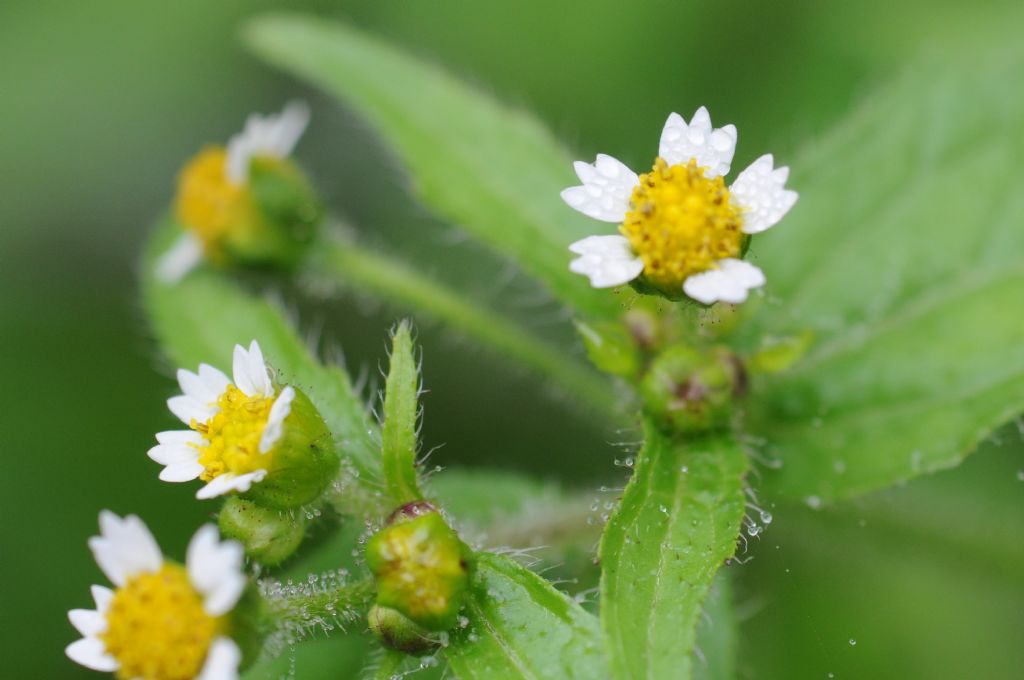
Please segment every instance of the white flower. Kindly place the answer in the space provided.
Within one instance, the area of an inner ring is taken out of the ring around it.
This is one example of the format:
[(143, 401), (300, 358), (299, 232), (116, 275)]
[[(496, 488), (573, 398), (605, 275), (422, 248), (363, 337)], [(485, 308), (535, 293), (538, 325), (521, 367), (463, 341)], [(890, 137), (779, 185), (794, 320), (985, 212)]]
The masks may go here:
[(220, 632), (225, 628), (219, 621), (235, 607), (246, 585), (241, 545), (233, 541), (220, 542), (215, 526), (207, 525), (197, 531), (190, 543), (185, 567), (164, 560), (158, 545), (144, 523), (136, 516), (119, 517), (106, 510), (100, 514), (100, 535), (88, 540), (99, 567), (116, 587), (116, 591), (96, 584), (91, 589), (96, 608), (70, 610), (68, 619), (83, 637), (66, 647), (66, 654), (75, 662), (92, 669), (132, 677), (141, 676), (141, 668), (188, 666), (199, 680), (236, 680), (241, 654), (234, 641)]
[(648, 284), (671, 295), (680, 292), (708, 305), (717, 301), (736, 303), (746, 300), (749, 290), (765, 284), (764, 274), (755, 265), (739, 260), (745, 235), (760, 233), (775, 225), (797, 201), (797, 193), (785, 188), (789, 168), (775, 168), (771, 154), (758, 157), (727, 189), (722, 178), (730, 170), (738, 136), (735, 126), (713, 127), (707, 110), (701, 106), (688, 123), (675, 112), (668, 117), (661, 136), (658, 158), (651, 172), (639, 176), (612, 156), (598, 155), (594, 163), (577, 162), (573, 165), (582, 184), (562, 191), (566, 204), (595, 219), (620, 224), (622, 235), (592, 236), (573, 243), (569, 249), (580, 256), (570, 262), (571, 271), (588, 276), (593, 287), (610, 287), (624, 284), (642, 275)]
[[(186, 167), (183, 176), (189, 179), (188, 186), (197, 187), (189, 204), (200, 203), (198, 214), (212, 222), (196, 226), (208, 239), (225, 228), (219, 215), (227, 207), (239, 201), (240, 189), (248, 185), (250, 167), (253, 159), (259, 157), (283, 159), (289, 156), (308, 125), (310, 114), (308, 106), (301, 102), (290, 102), (280, 114), (263, 115), (254, 113), (247, 118), (243, 131), (231, 137), (225, 149), (203, 152)], [(157, 281), (167, 284), (176, 283), (200, 263), (204, 254), (204, 240), (193, 231), (186, 231), (156, 262), (154, 270)], [(211, 171), (211, 163), (216, 171)]]
[(244, 492), (266, 477), (271, 453), (280, 440), (296, 394), (294, 388), (286, 386), (277, 394), (258, 342), (254, 340), (247, 349), (237, 344), (234, 349), (233, 368), (234, 383), (220, 370), (205, 364), (200, 365), (197, 374), (181, 368), (176, 374), (183, 394), (167, 400), (170, 411), (192, 429), (157, 433), (158, 445), (148, 451), (149, 458), (165, 466), (158, 477), (165, 482), (184, 482), (203, 477), (208, 483), (195, 494), (199, 499), (207, 499), (235, 491)]

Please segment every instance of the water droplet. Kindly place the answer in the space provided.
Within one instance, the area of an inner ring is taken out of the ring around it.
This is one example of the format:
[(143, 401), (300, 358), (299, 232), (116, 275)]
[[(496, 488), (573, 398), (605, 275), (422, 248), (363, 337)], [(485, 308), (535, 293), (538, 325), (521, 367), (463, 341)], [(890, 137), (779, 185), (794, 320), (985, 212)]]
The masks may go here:
[(761, 521), (765, 524), (770, 524), (773, 520), (773, 516), (770, 512), (766, 511), (760, 511), (760, 517)]
[(821, 508), (823, 503), (820, 497), (816, 496), (810, 496), (805, 499), (805, 504), (812, 509), (817, 510)]
[(850, 638), (849, 640), (849, 644), (852, 646), (856, 646), (857, 642), (857, 640), (853, 638)]
[(685, 466), (681, 466), (680, 471), (681, 473), (686, 474), (688, 473), (688, 466), (684, 465)]

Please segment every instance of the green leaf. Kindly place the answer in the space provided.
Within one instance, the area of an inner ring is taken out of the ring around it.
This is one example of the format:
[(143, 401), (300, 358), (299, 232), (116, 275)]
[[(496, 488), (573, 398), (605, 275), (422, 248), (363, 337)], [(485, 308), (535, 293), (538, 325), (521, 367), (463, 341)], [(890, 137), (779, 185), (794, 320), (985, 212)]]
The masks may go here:
[(1024, 325), (1019, 320), (1024, 291), (1024, 195), (1018, 189), (1024, 182), (1024, 89), (1006, 87), (1024, 70), (1024, 55), (1017, 49), (929, 59), (866, 104), (831, 134), (794, 161), (791, 185), (802, 194), (791, 216), (753, 244), (754, 259), (768, 274), (770, 295), (784, 304), (765, 304), (753, 321), (752, 333), (769, 338), (809, 330), (817, 339), (805, 358), (784, 376), (761, 382), (750, 399), (751, 429), (767, 439), (769, 454), (779, 459), (779, 469), (766, 471), (765, 484), (775, 492), (817, 503), (861, 493), (957, 463), (994, 429), (1024, 410)]
[(592, 289), (586, 279), (569, 271), (569, 243), (600, 231), (600, 225), (568, 208), (560, 199), (560, 191), (574, 183), (571, 159), (543, 126), (526, 114), (508, 108), (429, 63), (344, 24), (299, 16), (268, 16), (250, 22), (244, 35), (254, 50), (270, 62), (327, 90), (367, 117), (406, 163), (422, 200), (436, 212), (519, 264), (523, 269), (544, 283), (555, 297), (589, 315), (614, 318), (621, 311), (619, 301), (607, 291)]
[(735, 680), (738, 640), (738, 625), (733, 606), (732, 586), (727, 574), (721, 571), (714, 581), (704, 604), (704, 614), (698, 625), (695, 649), (697, 658), (693, 670), (694, 680)]
[(601, 647), (599, 624), (596, 618), (536, 574), (503, 556), (481, 553), (478, 557), (469, 600), (466, 609), (469, 620), (467, 626), (454, 630), (445, 653), (451, 668), (460, 680), (518, 680), (557, 680), (562, 679), (599, 680), (608, 676)]
[(301, 387), (317, 407), (331, 431), (341, 454), (358, 470), (361, 483), (370, 484), (380, 476), (380, 457), (373, 439), (375, 428), (347, 374), (341, 367), (324, 365), (315, 358), (278, 308), (264, 297), (247, 292), (227, 275), (203, 265), (177, 283), (169, 285), (157, 280), (153, 273), (153, 263), (182, 232), (172, 218), (165, 218), (151, 237), (144, 260), (143, 289), (144, 307), (160, 346), (173, 365), (194, 370), (201, 362), (229, 370), (234, 345), (258, 340), (266, 358), (282, 380)]
[(564, 350), (456, 290), (383, 254), (371, 251), (349, 240), (330, 238), (317, 246), (306, 264), (305, 286), (312, 291), (323, 291), (325, 283), (336, 285), (346, 283), (400, 306), (420, 319), (440, 320), (501, 355), (519, 362), (553, 381), (558, 389), (571, 395), (572, 403), (604, 418), (616, 413), (616, 403), (608, 381)]
[(393, 333), (389, 372), (387, 376), (383, 408), (382, 437), (382, 463), (385, 488), (395, 506), (400, 506), (423, 498), (417, 482), (416, 456), (418, 449), (417, 432), (420, 380), (419, 369), (416, 362), (410, 324), (403, 320)]
[(601, 618), (615, 679), (690, 678), (692, 650), (700, 609), (717, 570), (733, 553), (745, 510), (744, 479), (748, 459), (732, 434), (720, 433), (685, 440), (671, 439), (649, 423), (644, 427), (646, 440), (620, 504), (606, 526), (599, 549), (603, 571), (601, 583)]

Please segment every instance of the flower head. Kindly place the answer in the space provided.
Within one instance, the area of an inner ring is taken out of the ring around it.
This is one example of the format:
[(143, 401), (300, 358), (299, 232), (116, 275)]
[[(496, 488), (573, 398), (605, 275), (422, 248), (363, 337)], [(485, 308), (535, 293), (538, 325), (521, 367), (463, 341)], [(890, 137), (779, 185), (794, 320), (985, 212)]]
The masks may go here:
[(248, 349), (235, 345), (233, 365), (234, 383), (218, 369), (205, 364), (200, 365), (197, 374), (181, 368), (176, 375), (183, 394), (168, 400), (168, 407), (190, 430), (157, 433), (158, 445), (149, 450), (149, 458), (165, 466), (159, 478), (170, 482), (183, 482), (198, 478), (208, 483), (197, 492), (197, 498), (205, 499), (236, 491), (245, 492), (265, 478), (272, 464), (275, 449), (281, 438), (297, 392), (290, 385), (278, 390), (273, 383), (258, 343), (254, 340)]
[(304, 176), (288, 158), (308, 124), (310, 111), (304, 104), (292, 102), (279, 114), (270, 115), (250, 114), (242, 132), (233, 136), (226, 146), (211, 146), (204, 149), (189, 162), (180, 174), (175, 206), (176, 214), (186, 232), (158, 261), (156, 273), (161, 280), (172, 283), (187, 274), (204, 256), (216, 263), (268, 264), (284, 262), (292, 258), (300, 242), (306, 241), (319, 212)]
[(119, 517), (107, 510), (100, 514), (100, 535), (88, 540), (97, 563), (116, 588), (91, 586), (96, 608), (70, 610), (68, 618), (83, 637), (65, 648), (69, 658), (91, 669), (115, 673), (124, 680), (232, 680), (237, 678), (241, 654), (237, 644), (228, 636), (230, 614), (248, 583), (242, 570), (243, 554), (240, 544), (220, 541), (215, 527), (207, 525), (198, 530), (189, 544), (185, 566), (166, 560), (145, 524), (136, 516)]
[(682, 293), (702, 303), (745, 301), (749, 290), (766, 283), (762, 270), (742, 259), (746, 238), (774, 226), (794, 204), (798, 195), (784, 186), (788, 176), (788, 167), (775, 168), (771, 154), (759, 157), (727, 187), (722, 177), (729, 172), (737, 140), (736, 126), (713, 127), (707, 110), (702, 106), (688, 123), (675, 112), (670, 115), (662, 132), (659, 153), (650, 172), (639, 176), (613, 157), (599, 154), (594, 163), (576, 162), (574, 167), (582, 185), (563, 190), (562, 197), (571, 207), (595, 219), (619, 224), (620, 235), (595, 235), (573, 243), (569, 249), (579, 256), (570, 263), (571, 271), (588, 276), (594, 288), (612, 287), (635, 280), (672, 298)]

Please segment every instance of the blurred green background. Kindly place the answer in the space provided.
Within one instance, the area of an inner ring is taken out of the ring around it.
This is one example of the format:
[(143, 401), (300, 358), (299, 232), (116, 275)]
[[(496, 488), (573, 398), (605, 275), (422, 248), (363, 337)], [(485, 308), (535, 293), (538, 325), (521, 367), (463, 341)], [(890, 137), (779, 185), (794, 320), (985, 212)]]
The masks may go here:
[[(88, 584), (102, 579), (85, 546), (100, 507), (143, 515), (169, 554), (181, 556), (188, 537), (210, 511), (191, 500), (193, 489), (157, 483), (157, 466), (144, 457), (155, 431), (173, 426), (162, 400), (174, 392), (170, 369), (158, 357), (136, 304), (135, 261), (147, 228), (171, 198), (176, 170), (202, 144), (227, 139), (251, 111), (273, 111), (292, 96), (314, 104), (314, 124), (297, 151), (335, 210), (350, 219), (371, 243), (409, 258), (427, 250), (437, 270), (484, 257), (407, 198), (404, 177), (361, 120), (268, 69), (244, 52), (236, 36), (241, 19), (270, 8), (298, 8), (347, 19), (448, 67), (498, 96), (536, 112), (582, 157), (604, 150), (639, 168), (650, 161), (664, 115), (706, 104), (719, 122), (734, 121), (742, 132), (737, 167), (767, 149), (783, 161), (919, 52), (969, 49), (976, 42), (998, 40), (1021, 22), (1012, 2), (748, 0), (716, 2), (522, 2), (488, 5), (466, 2), (135, 2), (104, 0), (82, 3), (11, 1), (0, 4), (0, 350), (4, 365), (0, 415), (7, 469), (0, 479), (0, 601), (2, 678), (71, 678), (96, 676), (67, 662), (61, 649), (75, 637), (64, 611), (88, 604)], [(775, 522), (737, 568), (743, 678), (1019, 678), (1024, 664), (1024, 471), (1022, 432), (1011, 426), (958, 469), (827, 511), (777, 506)], [(596, 428), (525, 375), (466, 348), (440, 328), (424, 327), (427, 446), (443, 445), (431, 462), (515, 469), (583, 489), (621, 480), (613, 434)], [(352, 373), (376, 376), (393, 311), (359, 299), (303, 311), (304, 327), (319, 328), (342, 349)], [(566, 319), (536, 301), (524, 285), (523, 312), (553, 336), (566, 337)]]

